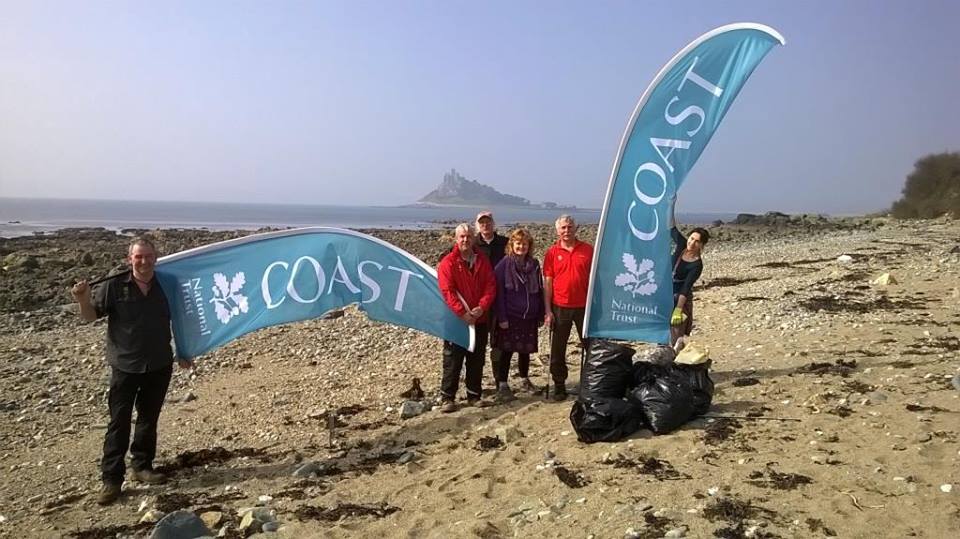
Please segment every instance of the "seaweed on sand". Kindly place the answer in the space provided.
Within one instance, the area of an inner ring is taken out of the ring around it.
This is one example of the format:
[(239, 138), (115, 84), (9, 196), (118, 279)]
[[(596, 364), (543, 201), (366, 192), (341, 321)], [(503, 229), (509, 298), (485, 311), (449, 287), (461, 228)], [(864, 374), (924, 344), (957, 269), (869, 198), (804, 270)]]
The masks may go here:
[(375, 504), (363, 504), (344, 503), (328, 508), (324, 508), (312, 506), (301, 506), (294, 512), (294, 516), (300, 521), (311, 520), (318, 520), (332, 522), (338, 521), (345, 518), (355, 518), (359, 517), (372, 516), (376, 518), (383, 518), (395, 512), (400, 511), (400, 508), (389, 505), (385, 503)]

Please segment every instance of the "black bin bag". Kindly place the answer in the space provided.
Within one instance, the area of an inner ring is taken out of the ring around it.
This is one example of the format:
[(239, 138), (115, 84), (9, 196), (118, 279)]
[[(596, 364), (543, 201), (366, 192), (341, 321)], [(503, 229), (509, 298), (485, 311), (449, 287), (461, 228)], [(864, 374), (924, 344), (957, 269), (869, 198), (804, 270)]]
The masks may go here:
[(579, 441), (586, 443), (603, 442), (616, 442), (630, 435), (643, 427), (644, 417), (641, 410), (637, 404), (620, 398), (601, 398), (587, 402), (581, 398), (574, 403), (570, 413), (570, 419)]
[(714, 393), (714, 383), (709, 375), (710, 359), (704, 363), (697, 365), (692, 365), (674, 364), (682, 372), (683, 372), (691, 384), (693, 392), (693, 407), (695, 416), (703, 415), (709, 411)]
[(699, 365), (690, 365), (674, 364), (667, 365), (637, 364), (635, 370), (635, 381), (636, 385), (630, 394), (630, 399), (640, 406), (648, 427), (657, 434), (664, 434), (677, 429), (691, 419), (708, 411), (711, 404), (715, 386), (709, 376), (709, 362)]
[(626, 396), (628, 390), (633, 384), (634, 377), (632, 361), (635, 350), (627, 346), (605, 339), (589, 339), (585, 359), (581, 373), (580, 397), (590, 401), (606, 398), (622, 398)]

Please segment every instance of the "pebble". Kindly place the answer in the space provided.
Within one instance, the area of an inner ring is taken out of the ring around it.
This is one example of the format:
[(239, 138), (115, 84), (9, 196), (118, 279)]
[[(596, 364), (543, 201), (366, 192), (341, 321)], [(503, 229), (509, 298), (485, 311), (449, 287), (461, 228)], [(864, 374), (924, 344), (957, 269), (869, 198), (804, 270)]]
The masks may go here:
[(280, 524), (275, 521), (271, 521), (263, 524), (261, 528), (263, 532), (275, 532), (279, 530)]
[(162, 518), (155, 526), (150, 536), (150, 539), (190, 539), (210, 535), (210, 531), (207, 529), (202, 520), (190, 511), (179, 510), (171, 513)]
[(425, 402), (413, 400), (407, 400), (402, 403), (399, 412), (399, 417), (402, 419), (408, 419), (424, 413), (429, 409), (429, 404)]
[(245, 513), (242, 517), (238, 530), (245, 535), (249, 535), (261, 531), (263, 524), (272, 520), (268, 514), (259, 514), (264, 517), (263, 519), (257, 518), (258, 513), (252, 510)]
[(505, 443), (512, 443), (524, 437), (524, 433), (514, 426), (502, 427), (496, 429), (495, 434), (498, 437)]
[(941, 492), (948, 493), (952, 492), (953, 485), (951, 484), (944, 484), (940, 486), (940, 488)]
[(960, 391), (960, 374), (957, 375), (956, 375), (951, 379), (951, 383), (954, 388), (958, 391)]
[(199, 517), (205, 524), (208, 528), (213, 529), (218, 528), (223, 521), (223, 513), (219, 511), (208, 511), (200, 514)]
[(922, 443), (930, 441), (932, 437), (930, 433), (925, 432), (919, 434), (915, 437), (915, 441)]
[(309, 477), (317, 473), (320, 467), (314, 462), (307, 462), (295, 470), (292, 475), (296, 477), (304, 478)]
[(151, 509), (142, 515), (139, 521), (141, 523), (156, 523), (164, 517), (164, 513), (156, 509)]
[(686, 536), (686, 531), (687, 531), (686, 527), (675, 528), (667, 531), (664, 537), (672, 539), (675, 538), (682, 538)]

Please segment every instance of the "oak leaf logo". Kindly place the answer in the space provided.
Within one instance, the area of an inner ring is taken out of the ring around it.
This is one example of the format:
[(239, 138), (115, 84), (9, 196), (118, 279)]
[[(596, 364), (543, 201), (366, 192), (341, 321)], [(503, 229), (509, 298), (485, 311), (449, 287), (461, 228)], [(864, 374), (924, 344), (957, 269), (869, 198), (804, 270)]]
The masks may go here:
[(217, 317), (222, 324), (226, 324), (234, 317), (242, 313), (247, 313), (249, 309), (248, 298), (240, 293), (245, 283), (245, 272), (238, 272), (229, 282), (226, 275), (222, 273), (215, 273), (213, 277), (214, 281), (213, 291), (214, 297), (210, 301), (214, 306)]
[(617, 275), (614, 284), (631, 293), (634, 298), (638, 295), (645, 296), (653, 295), (659, 287), (655, 279), (654, 266), (654, 262), (649, 259), (643, 259), (638, 263), (635, 257), (629, 253), (622, 254), (622, 261), (626, 271)]

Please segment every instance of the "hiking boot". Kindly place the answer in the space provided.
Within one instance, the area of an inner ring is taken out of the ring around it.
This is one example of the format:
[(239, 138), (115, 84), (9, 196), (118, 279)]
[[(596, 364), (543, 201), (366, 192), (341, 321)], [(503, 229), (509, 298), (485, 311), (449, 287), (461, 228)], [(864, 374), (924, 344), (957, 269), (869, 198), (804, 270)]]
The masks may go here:
[(505, 403), (510, 402), (516, 400), (516, 397), (513, 392), (509, 386), (502, 386), (498, 388), (496, 397), (499, 403)]
[(538, 393), (542, 390), (536, 386), (531, 382), (529, 378), (523, 378), (520, 385), (520, 389), (526, 392), (531, 393)]
[(552, 396), (553, 400), (558, 402), (566, 400), (567, 396), (567, 392), (564, 385), (556, 385)]
[(121, 484), (117, 483), (110, 483), (104, 482), (97, 497), (97, 504), (102, 505), (109, 505), (116, 501), (120, 497), (121, 491)]
[(491, 406), (490, 402), (482, 400), (481, 398), (468, 398), (468, 406), (483, 408)]
[(457, 411), (457, 406), (455, 402), (451, 400), (444, 400), (440, 408), (441, 413), (452, 413)]
[(162, 484), (167, 481), (167, 477), (163, 474), (154, 471), (150, 469), (144, 469), (142, 470), (134, 470), (132, 475), (135, 480), (149, 484)]

